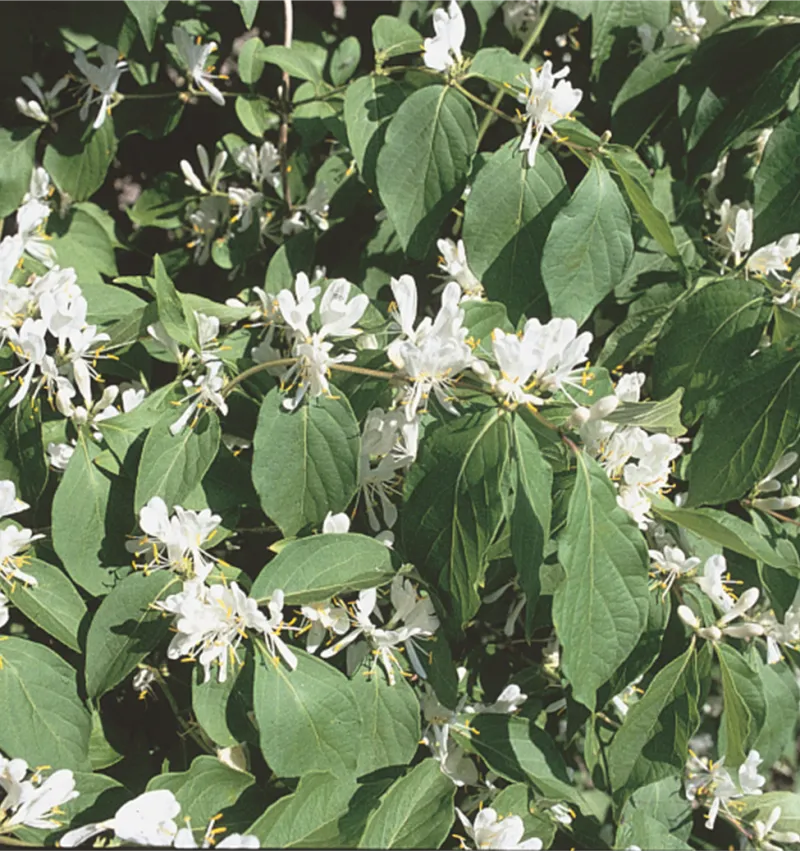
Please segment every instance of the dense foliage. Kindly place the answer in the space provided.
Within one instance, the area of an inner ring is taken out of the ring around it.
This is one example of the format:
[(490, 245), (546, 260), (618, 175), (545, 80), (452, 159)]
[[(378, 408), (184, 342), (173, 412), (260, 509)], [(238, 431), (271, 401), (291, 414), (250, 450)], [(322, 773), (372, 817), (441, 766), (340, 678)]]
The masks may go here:
[(0, 398), (0, 846), (172, 845), (176, 847), (567, 848), (786, 848), (800, 845), (800, 796), (794, 791), (800, 660), (800, 553), (797, 530), (800, 418), (800, 3), (760, 0), (330, 3), (128, 1), (102, 4), (7, 4), (2, 66), (11, 72), (0, 130), (0, 358), (5, 379)]

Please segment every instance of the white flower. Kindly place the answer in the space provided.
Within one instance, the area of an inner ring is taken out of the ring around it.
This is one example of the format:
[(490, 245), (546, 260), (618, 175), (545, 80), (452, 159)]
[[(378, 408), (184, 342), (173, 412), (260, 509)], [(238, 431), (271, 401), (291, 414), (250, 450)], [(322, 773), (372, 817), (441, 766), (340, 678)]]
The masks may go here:
[(200, 199), (198, 207), (188, 217), (194, 233), (193, 239), (187, 244), (186, 248), (194, 248), (194, 261), (200, 265), (205, 264), (210, 256), (211, 245), (219, 229), (226, 225), (229, 208), (229, 204), (226, 197), (222, 197), (218, 195), (205, 195)]
[(186, 184), (201, 194), (206, 194), (209, 190), (212, 192), (216, 191), (219, 180), (228, 155), (224, 150), (219, 151), (215, 157), (213, 165), (211, 165), (208, 155), (204, 147), (198, 143), (196, 150), (199, 163), (208, 189), (198, 177), (188, 160), (184, 159), (179, 162)]
[(550, 813), (557, 823), (567, 826), (570, 825), (574, 819), (575, 813), (563, 803), (558, 803), (550, 807)]
[(515, 815), (510, 815), (503, 818), (498, 816), (497, 812), (491, 807), (485, 807), (475, 815), (474, 822), (470, 822), (461, 810), (456, 807), (456, 812), (468, 835), (473, 840), (475, 849), (504, 849), (504, 851), (539, 851), (543, 846), (542, 840), (536, 837), (521, 841), (524, 834), (524, 825), (522, 819)]
[(482, 298), (484, 294), (483, 286), (468, 266), (464, 243), (461, 239), (456, 243), (449, 239), (441, 239), (437, 241), (437, 246), (441, 254), (439, 258), (439, 269), (446, 273), (447, 281), (454, 280), (461, 288), (463, 292), (463, 298), (469, 300)]
[(755, 846), (766, 851), (781, 851), (780, 846), (774, 843), (791, 844), (800, 844), (800, 834), (794, 831), (777, 831), (773, 829), (781, 817), (782, 811), (780, 806), (776, 806), (772, 810), (766, 821), (757, 820), (753, 822)]
[(669, 47), (674, 45), (687, 43), (695, 45), (699, 44), (701, 31), (708, 21), (700, 15), (700, 8), (696, 0), (681, 0), (682, 15), (674, 17), (665, 32), (665, 46)]
[(265, 182), (277, 189), (281, 184), (280, 171), (280, 156), (276, 147), (270, 141), (265, 141), (259, 150), (252, 144), (242, 147), (235, 153), (235, 160), (238, 166), (249, 171), (254, 185), (261, 187)]
[(708, 558), (704, 566), (703, 575), (695, 578), (695, 582), (716, 606), (724, 612), (730, 611), (734, 605), (735, 599), (726, 586), (732, 584), (724, 556), (715, 554)]
[(21, 759), (8, 759), (0, 755), (0, 793), (4, 793), (4, 797), (0, 798), (0, 815), (4, 816), (2, 822), (3, 828), (26, 827), (44, 829), (58, 828), (62, 824), (53, 817), (61, 813), (59, 807), (80, 795), (75, 789), (75, 779), (72, 771), (64, 769), (58, 770), (43, 780), (39, 769), (33, 772), (29, 778), (25, 779), (29, 769), (27, 763)]
[(320, 231), (326, 231), (329, 227), (328, 216), (330, 196), (324, 183), (319, 183), (309, 192), (304, 203), (297, 206), (293, 215), (282, 223), (281, 232), (285, 235), (291, 235), (307, 229), (306, 215), (316, 224)]
[(220, 106), (224, 106), (225, 100), (223, 95), (211, 81), (215, 79), (226, 79), (223, 75), (212, 75), (213, 65), (208, 64), (209, 57), (217, 48), (216, 42), (212, 41), (207, 44), (203, 45), (199, 36), (194, 40), (186, 30), (176, 25), (172, 31), (172, 37), (181, 59), (195, 84), (206, 91), (214, 102)]
[(118, 83), (122, 73), (127, 67), (127, 63), (121, 60), (115, 47), (100, 44), (96, 49), (102, 63), (99, 67), (89, 63), (83, 50), (79, 49), (75, 51), (75, 63), (87, 81), (87, 91), (79, 114), (82, 121), (87, 119), (89, 108), (92, 103), (99, 100), (101, 104), (92, 128), (97, 129), (101, 127), (110, 108), (111, 101), (116, 95)]
[(38, 584), (36, 578), (26, 573), (22, 569), (28, 560), (24, 553), (32, 542), (42, 538), (43, 534), (35, 534), (29, 529), (8, 525), (0, 530), (0, 577), (10, 583), (17, 579), (28, 585), (34, 586)]
[(167, 790), (154, 790), (142, 794), (120, 807), (113, 818), (100, 822), (84, 826), (68, 832), (59, 841), (59, 846), (66, 848), (77, 847), (100, 833), (113, 829), (116, 838), (122, 842), (148, 846), (170, 846), (179, 830), (174, 820), (180, 812), (180, 805), (172, 792)]
[(20, 81), (32, 92), (36, 99), (27, 101), (22, 97), (16, 97), (15, 102), (18, 111), (25, 116), (34, 120), (44, 123), (49, 121), (47, 112), (57, 106), (59, 93), (66, 87), (69, 81), (69, 75), (63, 75), (48, 92), (44, 92), (39, 81), (33, 77), (23, 76)]
[(220, 585), (206, 586), (201, 579), (192, 579), (184, 582), (182, 591), (155, 604), (157, 608), (175, 615), (174, 627), (177, 631), (169, 646), (167, 654), (170, 659), (197, 659), (205, 671), (205, 682), (210, 679), (212, 665), (218, 665), (218, 682), (226, 682), (229, 663), (240, 662), (237, 650), (248, 629), (262, 633), (272, 652), (277, 649), (291, 668), (296, 667), (296, 658), (279, 637), (270, 631), (282, 628), (282, 593), (276, 591), (271, 602), (269, 619), (259, 610), (257, 601), (247, 596), (234, 581), (228, 586)]
[(429, 68), (442, 72), (459, 62), (462, 58), (461, 49), (466, 33), (465, 20), (456, 0), (450, 0), (447, 11), (440, 9), (435, 10), (433, 16), (433, 24), (435, 35), (424, 40), (423, 62)]
[(488, 705), (479, 703), (472, 706), (467, 707), (465, 711), (475, 714), (512, 714), (518, 711), (520, 707), (527, 699), (527, 695), (523, 693), (519, 687), (513, 683), (505, 687), (494, 703)]
[(127, 382), (120, 385), (120, 399), (123, 412), (127, 413), (135, 409), (147, 397), (147, 390), (138, 382)]
[(324, 520), (322, 530), (322, 534), (339, 533), (348, 533), (350, 526), (350, 519), (346, 513), (340, 513), (334, 514), (329, 511)]
[(700, 564), (701, 559), (694, 557), (687, 557), (681, 549), (677, 547), (665, 546), (663, 551), (649, 550), (651, 560), (656, 569), (656, 576), (660, 576), (658, 583), (663, 589), (662, 599), (665, 598), (676, 579), (689, 573)]
[(186, 827), (180, 829), (176, 834), (173, 847), (195, 849), (200, 848), (207, 849), (212, 847), (217, 848), (223, 848), (256, 849), (260, 848), (260, 842), (256, 836), (245, 834), (232, 834), (217, 842), (216, 837), (225, 832), (226, 828), (216, 826), (216, 822), (221, 818), (221, 813), (210, 820), (201, 845), (197, 844), (192, 831), (190, 818), (186, 818)]
[[(350, 627), (350, 617), (347, 609), (340, 605), (336, 605), (329, 602), (301, 606), (301, 613), (308, 621), (308, 633), (306, 643), (306, 648), (309, 653), (315, 653), (330, 632), (339, 635), (344, 635)], [(326, 533), (330, 530), (322, 530)]]
[(305, 272), (300, 272), (296, 277), (294, 285), (294, 292), (288, 289), (281, 290), (276, 297), (281, 315), (288, 326), (304, 338), (310, 337), (310, 331), (308, 325), (308, 320), (316, 308), (316, 299), (322, 289), (317, 286), (311, 287), (308, 277)]
[(554, 133), (553, 125), (558, 121), (569, 117), (571, 112), (577, 107), (582, 98), (582, 90), (573, 88), (571, 84), (564, 79), (569, 73), (569, 68), (565, 67), (554, 74), (552, 70), (552, 64), (548, 59), (539, 71), (530, 69), (530, 84), (525, 86), (525, 92), (518, 95), (518, 101), (525, 104), (525, 110), (528, 121), (519, 150), (528, 152), (528, 166), (533, 167), (535, 163), (536, 152), (544, 130)]
[(734, 264), (738, 265), (743, 257), (751, 249), (753, 238), (753, 211), (749, 203), (738, 205), (731, 205), (730, 200), (725, 199), (719, 208), (720, 224), (713, 241), (726, 254), (722, 262), (724, 266), (732, 255), (734, 259)]
[(219, 361), (211, 361), (206, 364), (206, 372), (194, 381), (184, 380), (184, 387), (189, 393), (184, 401), (191, 400), (179, 419), (170, 426), (170, 432), (174, 435), (180, 432), (189, 421), (193, 414), (196, 414), (192, 426), (196, 424), (202, 410), (211, 407), (215, 408), (224, 415), (228, 414), (228, 408), (221, 391), (226, 383), (224, 374), (219, 374), (224, 365)]
[(8, 622), (10, 615), (7, 605), (9, 601), (7, 597), (0, 590), (0, 629)]
[(259, 192), (254, 191), (248, 188), (231, 187), (227, 190), (230, 203), (238, 208), (236, 215), (231, 220), (231, 224), (241, 221), (240, 230), (246, 230), (252, 224), (254, 212), (257, 216), (261, 208), (263, 200), (263, 195)]
[(25, 510), (29, 508), (29, 504), (16, 497), (16, 487), (13, 481), (9, 480), (0, 480), (0, 518), (7, 517)]
[(206, 580), (216, 560), (201, 548), (204, 543), (210, 542), (221, 522), (221, 517), (207, 509), (197, 512), (174, 505), (172, 518), (162, 497), (154, 496), (140, 509), (139, 524), (145, 535), (127, 545), (129, 550), (140, 555), (146, 554), (153, 556), (144, 569), (173, 568), (183, 573)]
[(759, 617), (759, 622), (763, 628), (767, 644), (767, 664), (775, 664), (784, 658), (780, 649), (781, 644), (797, 648), (800, 641), (800, 589), (799, 587), (792, 602), (785, 612), (783, 625), (779, 622), (772, 611), (763, 614)]
[(472, 730), (467, 724), (460, 721), (458, 716), (464, 707), (466, 696), (461, 699), (454, 711), (441, 704), (433, 691), (424, 686), (419, 698), (423, 716), (427, 724), (422, 737), (421, 742), (428, 746), (433, 756), (440, 764), (441, 771), (457, 786), (474, 785), (478, 782), (478, 774), (475, 764), (450, 735), (450, 731), (454, 728), (468, 734)]
[(785, 290), (782, 294), (774, 297), (773, 302), (777, 304), (785, 304), (789, 303), (793, 311), (797, 306), (798, 300), (800, 300), (800, 268), (799, 266), (790, 280), (782, 280), (781, 283)]
[[(52, 267), (56, 261), (56, 254), (49, 237), (45, 232), (45, 225), (51, 211), (50, 206), (42, 199), (49, 194), (49, 177), (44, 169), (39, 167), (32, 172), (29, 190), (21, 207), (17, 210), (16, 217), (18, 234), (22, 241), (22, 248), (33, 258), (38, 260), (48, 267)], [(44, 194), (41, 193), (41, 188), (42, 177), (44, 181)]]
[(47, 448), (48, 464), (54, 469), (60, 471), (64, 471), (75, 450), (74, 446), (64, 443), (55, 443), (49, 442)]
[(43, 384), (50, 388), (56, 376), (57, 370), (52, 357), (47, 354), (45, 335), (47, 331), (46, 322), (42, 319), (35, 320), (29, 317), (24, 321), (19, 329), (9, 328), (6, 333), (9, 346), (22, 364), (6, 373), (8, 378), (15, 378), (20, 382), (20, 386), (13, 398), (8, 403), (10, 408), (16, 407), (25, 397), (31, 388), (38, 367), (41, 373), (33, 393), (34, 401)]
[(712, 797), (712, 803), (706, 818), (706, 825), (709, 829), (713, 829), (720, 807), (733, 797), (737, 796), (738, 790), (728, 772), (724, 767), (724, 757), (715, 763), (705, 757), (701, 758), (692, 753), (686, 765), (687, 777), (685, 791), (687, 800), (694, 801), (699, 794)]
[(800, 234), (795, 233), (784, 236), (776, 242), (771, 243), (756, 250), (747, 260), (746, 269), (750, 274), (767, 278), (772, 274), (780, 280), (784, 280), (783, 274), (790, 269), (790, 260), (800, 252)]

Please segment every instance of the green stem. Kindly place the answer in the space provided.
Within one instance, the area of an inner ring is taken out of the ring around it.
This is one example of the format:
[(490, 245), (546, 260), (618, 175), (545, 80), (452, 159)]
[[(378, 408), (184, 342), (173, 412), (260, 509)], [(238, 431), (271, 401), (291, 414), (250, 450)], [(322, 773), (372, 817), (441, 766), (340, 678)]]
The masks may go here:
[(29, 842), (7, 836), (0, 829), (0, 845), (5, 846), (31, 848), (35, 848), (39, 847), (38, 843)]
[(201, 736), (181, 717), (180, 710), (169, 687), (164, 678), (159, 672), (154, 670), (155, 678), (159, 684), (166, 699), (178, 723), (185, 733), (190, 736), (197, 745), (204, 751), (212, 755), (216, 755), (216, 750)]
[(454, 85), (457, 90), (470, 100), (489, 112), (487, 113), (493, 113), (499, 117), (513, 124), (518, 123), (516, 118), (507, 115), (495, 105), (487, 103), (480, 98), (474, 95), (456, 81)]
[[(553, 7), (551, 2), (544, 10), (539, 18), (536, 25), (528, 39), (523, 45), (518, 54), (519, 58), (526, 60), (528, 54), (532, 49), (538, 40), (551, 13)], [(480, 147), (480, 143), (492, 122), (492, 116), (491, 112), (487, 112), (480, 126), (477, 139), (476, 150)], [(505, 90), (500, 89), (496, 94), (491, 106), (496, 108), (502, 99)]]
[(390, 380), (396, 377), (396, 373), (394, 373), (344, 364), (331, 364), (331, 368), (341, 371), (373, 377), (386, 380)]
[(239, 384), (256, 374), (270, 368), (274, 367), (287, 366), (296, 363), (297, 358), (291, 357), (287, 357), (258, 364), (246, 370), (238, 375), (228, 382), (222, 390), (223, 397), (227, 397), (232, 390)]

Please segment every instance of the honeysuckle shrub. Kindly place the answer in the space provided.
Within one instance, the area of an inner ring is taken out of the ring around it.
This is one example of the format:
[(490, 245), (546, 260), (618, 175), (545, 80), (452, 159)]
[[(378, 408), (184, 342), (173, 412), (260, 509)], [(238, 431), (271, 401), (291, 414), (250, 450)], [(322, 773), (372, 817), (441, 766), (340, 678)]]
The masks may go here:
[(204, 3), (5, 4), (2, 60), (8, 77), (0, 141), (0, 353), (4, 378), (0, 406), (0, 845), (447, 848), (790, 848), (800, 845), (800, 798), (795, 792), (800, 612), (797, 525), (800, 424), (800, 4), (793, 2), (602, 2)]

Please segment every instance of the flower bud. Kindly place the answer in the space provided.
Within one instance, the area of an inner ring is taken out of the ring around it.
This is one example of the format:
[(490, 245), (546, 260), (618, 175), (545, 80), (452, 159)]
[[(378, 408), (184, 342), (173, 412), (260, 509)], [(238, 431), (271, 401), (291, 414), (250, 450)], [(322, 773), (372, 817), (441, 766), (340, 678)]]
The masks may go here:
[(716, 626), (712, 626), (706, 628), (698, 629), (696, 634), (700, 637), (712, 641), (719, 641), (722, 637), (722, 631)]
[(749, 622), (730, 626), (723, 629), (723, 634), (733, 638), (750, 638), (756, 636), (760, 636), (764, 634), (764, 630), (763, 626), (757, 623)]
[(680, 605), (677, 610), (678, 615), (684, 623), (695, 630), (700, 628), (700, 622), (692, 610), (687, 605)]
[(752, 500), (752, 506), (755, 508), (775, 511), (795, 509), (800, 505), (800, 497), (796, 496), (786, 496), (784, 497), (777, 497), (759, 498)]
[(569, 428), (578, 429), (592, 418), (590, 409), (583, 406), (578, 406), (572, 413), (569, 418), (567, 424)]
[(615, 395), (609, 395), (598, 400), (590, 409), (590, 419), (595, 420), (604, 419), (616, 410), (621, 400)]

